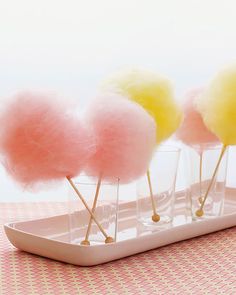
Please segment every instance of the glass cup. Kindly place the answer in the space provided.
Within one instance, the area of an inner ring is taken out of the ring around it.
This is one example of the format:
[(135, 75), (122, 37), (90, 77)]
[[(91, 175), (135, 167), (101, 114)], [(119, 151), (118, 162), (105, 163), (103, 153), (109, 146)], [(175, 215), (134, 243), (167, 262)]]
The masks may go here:
[[(97, 223), (92, 219), (90, 214), (83, 204), (73, 188), (69, 186), (69, 220), (70, 242), (76, 244), (88, 245), (99, 244), (106, 242), (115, 242), (117, 233), (117, 219), (118, 205), (119, 183), (119, 178), (109, 182), (101, 180), (100, 187), (99, 184), (99, 180), (95, 178), (84, 175), (82, 175), (73, 181), (73, 182), (77, 189), (84, 199), (96, 218)], [(93, 211), (94, 200), (97, 193), (97, 203), (95, 208)]]
[[(225, 151), (222, 158), (220, 162), (219, 161), (222, 150), (222, 147), (218, 146), (216, 147), (206, 147), (201, 150), (196, 148), (194, 149), (189, 149), (190, 182), (191, 181), (190, 185), (192, 216), (193, 220), (215, 217), (222, 215), (223, 211), (225, 192), (226, 180), (227, 172), (227, 168), (228, 150)], [(213, 176), (214, 173), (218, 162), (219, 162), (219, 166), (214, 179)], [(200, 206), (207, 195), (207, 197), (205, 201), (203, 207)]]
[(175, 196), (175, 188), (178, 164), (179, 161), (180, 149), (176, 147), (168, 146), (161, 146), (156, 151), (146, 175), (143, 176), (137, 183), (137, 216), (139, 223), (145, 226), (152, 227), (165, 227), (170, 225), (173, 219), (173, 215)]

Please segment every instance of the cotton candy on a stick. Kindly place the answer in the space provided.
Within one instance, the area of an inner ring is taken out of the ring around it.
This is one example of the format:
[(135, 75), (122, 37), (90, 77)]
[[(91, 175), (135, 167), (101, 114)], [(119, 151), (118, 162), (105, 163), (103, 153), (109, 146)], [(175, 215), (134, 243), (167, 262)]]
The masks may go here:
[[(156, 140), (156, 126), (152, 117), (140, 106), (134, 102), (128, 100), (124, 97), (116, 94), (109, 94), (97, 98), (93, 103), (87, 115), (89, 122), (93, 128), (96, 138), (96, 151), (89, 161), (85, 170), (89, 175), (98, 176), (98, 183), (93, 205), (93, 210), (95, 210), (100, 186), (102, 180), (113, 181), (118, 178), (121, 183), (127, 183), (132, 181), (143, 175), (146, 171), (154, 151)], [(89, 245), (88, 241), (92, 220), (90, 219), (85, 239), (82, 244)]]
[(219, 159), (216, 165), (211, 181), (209, 185), (202, 203), (201, 204), (200, 209), (196, 211), (196, 215), (200, 217), (204, 214), (203, 208), (206, 200), (215, 178), (222, 159), (226, 150), (229, 145), (235, 145), (236, 143), (236, 74), (236, 66), (232, 66), (225, 69), (218, 73), (204, 93), (198, 100), (198, 109), (202, 115), (203, 118), (206, 125), (220, 140), (223, 144)]
[(95, 151), (94, 137), (92, 132), (76, 118), (68, 114), (66, 104), (59, 101), (54, 97), (45, 95), (41, 93), (24, 92), (17, 95), (7, 104), (1, 115), (0, 149), (3, 159), (3, 163), (10, 175), (25, 188), (34, 188), (36, 184), (60, 180), (67, 178), (72, 187), (106, 238), (109, 238), (88, 206), (86, 202), (73, 182), (71, 178), (78, 175), (84, 167)]
[[(105, 91), (121, 93), (139, 104), (152, 116), (156, 123), (157, 128), (156, 139), (156, 143), (159, 144), (169, 138), (178, 128), (182, 120), (182, 111), (175, 99), (171, 83), (168, 79), (150, 71), (135, 69), (124, 71), (122, 71), (114, 75), (105, 81), (102, 88)], [(150, 171), (147, 171), (147, 176), (153, 212), (152, 219), (154, 222), (158, 222), (160, 218), (156, 211), (152, 189)]]

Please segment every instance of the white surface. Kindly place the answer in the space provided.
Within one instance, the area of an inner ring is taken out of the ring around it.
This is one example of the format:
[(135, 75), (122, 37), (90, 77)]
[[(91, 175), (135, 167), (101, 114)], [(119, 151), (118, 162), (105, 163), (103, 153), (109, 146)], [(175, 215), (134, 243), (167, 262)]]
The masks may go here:
[(235, 59), (236, 42), (235, 19), (236, 2), (232, 0), (138, 0), (86, 0), (49, 0), (34, 1), (30, 0), (0, 0), (0, 35), (1, 39), (0, 54), (0, 74), (1, 82), (0, 97), (5, 96), (21, 88), (38, 88), (54, 90), (66, 96), (71, 96), (84, 102), (94, 94), (101, 78), (120, 67), (132, 65), (137, 65), (152, 68), (169, 76), (177, 87), (177, 92), (180, 96), (187, 88), (205, 83), (219, 67)]
[[(83, 246), (74, 244), (70, 244), (70, 236), (68, 230), (68, 215), (63, 215), (37, 220), (6, 224), (5, 229), (8, 238), (15, 247), (25, 251), (68, 263), (85, 266), (95, 265), (117, 259), (182, 240), (187, 239), (219, 230), (236, 225), (236, 207), (235, 190), (229, 189), (227, 193), (224, 215), (220, 217), (193, 222), (191, 222), (183, 217), (185, 198), (179, 198), (178, 206), (176, 206), (174, 222), (172, 227), (163, 230), (145, 231), (137, 223), (135, 211), (135, 202), (125, 203), (120, 205), (118, 230), (118, 238), (116, 243), (87, 246)], [(79, 217), (82, 221), (85, 212), (80, 210)], [(79, 234), (84, 235), (84, 228), (78, 229)]]

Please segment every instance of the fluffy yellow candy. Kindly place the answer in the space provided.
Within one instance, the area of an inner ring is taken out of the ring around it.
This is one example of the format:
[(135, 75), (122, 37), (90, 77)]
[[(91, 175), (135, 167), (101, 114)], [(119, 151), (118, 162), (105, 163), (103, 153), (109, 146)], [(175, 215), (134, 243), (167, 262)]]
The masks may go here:
[(218, 74), (208, 87), (205, 92), (199, 99), (198, 104), (198, 108), (203, 117), (205, 123), (210, 130), (217, 135), (221, 141), (224, 145), (236, 145), (236, 66), (224, 70)]
[(133, 70), (122, 72), (117, 74), (103, 84), (103, 89), (111, 91), (115, 91), (127, 96), (132, 100), (138, 103), (155, 119), (157, 126), (157, 143), (159, 143), (171, 136), (179, 126), (182, 120), (182, 112), (176, 101), (174, 99), (172, 88), (169, 80), (149, 71)]

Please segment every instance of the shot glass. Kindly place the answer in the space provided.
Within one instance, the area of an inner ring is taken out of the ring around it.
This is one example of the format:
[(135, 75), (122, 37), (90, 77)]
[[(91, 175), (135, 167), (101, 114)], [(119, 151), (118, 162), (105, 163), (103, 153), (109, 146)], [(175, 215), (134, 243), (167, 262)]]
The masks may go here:
[[(222, 147), (219, 146), (215, 147), (206, 147), (201, 150), (193, 149), (189, 149), (190, 182), (191, 180), (190, 187), (192, 215), (193, 220), (197, 220), (207, 218), (216, 217), (222, 215), (223, 211), (225, 194), (226, 179), (227, 173), (228, 151), (225, 151), (221, 160), (220, 161), (220, 157), (222, 152)], [(202, 214), (198, 215), (199, 209)], [(202, 208), (201, 206), (203, 201), (204, 203)], [(215, 177), (212, 176), (215, 174)]]
[(137, 183), (137, 217), (140, 224), (149, 227), (164, 227), (171, 224), (173, 218), (173, 214), (175, 198), (175, 189), (177, 172), (180, 152), (180, 148), (169, 146), (161, 146), (156, 151), (146, 175), (143, 176)]
[[(68, 200), (69, 210), (69, 220), (70, 242), (75, 244), (88, 245), (100, 244), (106, 242), (115, 242), (117, 233), (117, 218), (118, 206), (119, 184), (119, 179), (115, 179), (109, 182), (101, 180), (100, 184), (98, 179), (84, 175), (80, 175), (74, 182), (75, 186), (86, 202), (91, 211), (92, 211), (97, 222), (92, 217), (81, 201), (73, 188), (69, 186), (69, 196)], [(96, 207), (94, 205), (94, 201), (96, 195), (97, 197)]]

